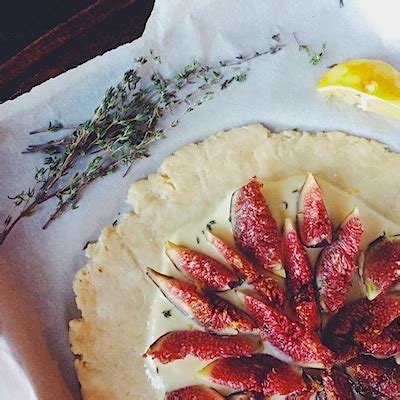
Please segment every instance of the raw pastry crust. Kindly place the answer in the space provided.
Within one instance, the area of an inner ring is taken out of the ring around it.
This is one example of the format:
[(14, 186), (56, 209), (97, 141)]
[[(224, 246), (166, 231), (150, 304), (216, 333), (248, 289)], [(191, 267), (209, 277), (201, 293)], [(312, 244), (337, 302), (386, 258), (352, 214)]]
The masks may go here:
[(207, 210), (214, 209), (231, 188), (239, 187), (255, 174), (263, 180), (284, 178), (308, 170), (341, 188), (356, 190), (368, 206), (395, 222), (400, 224), (400, 155), (391, 152), (383, 145), (374, 141), (338, 132), (303, 133), (289, 130), (275, 135), (259, 123), (216, 134), (204, 142), (186, 146), (164, 161), (157, 173), (133, 184), (129, 190), (128, 199), (135, 211), (125, 215), (117, 226), (104, 229), (97, 243), (87, 248), (88, 264), (77, 273), (74, 284), (77, 305), (83, 317), (70, 322), (70, 339), (72, 350), (78, 357), (75, 364), (84, 399), (105, 399), (109, 400), (130, 399), (161, 399), (163, 394), (151, 387), (146, 376), (142, 355), (146, 345), (147, 317), (150, 311), (154, 289), (145, 279), (144, 267), (161, 265), (164, 240), (181, 226), (206, 214)]

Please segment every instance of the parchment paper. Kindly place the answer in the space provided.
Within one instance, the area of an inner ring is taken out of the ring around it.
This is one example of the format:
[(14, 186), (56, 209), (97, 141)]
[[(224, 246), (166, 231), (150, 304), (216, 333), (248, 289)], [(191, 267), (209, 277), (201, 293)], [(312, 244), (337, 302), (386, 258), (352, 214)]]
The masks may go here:
[[(281, 42), (287, 46), (279, 53), (252, 61), (247, 81), (217, 94), (216, 98), (190, 114), (163, 140), (152, 148), (152, 157), (137, 163), (125, 179), (119, 174), (102, 179), (87, 190), (78, 210), (66, 213), (44, 232), (41, 227), (54, 204), (42, 207), (34, 217), (19, 224), (0, 250), (0, 331), (31, 382), (38, 398), (46, 400), (80, 398), (67, 338), (68, 321), (77, 315), (71, 286), (74, 272), (85, 263), (82, 248), (86, 242), (97, 238), (102, 228), (111, 223), (126, 209), (125, 200), (130, 183), (156, 170), (164, 158), (186, 143), (203, 139), (216, 131), (254, 122), (261, 122), (275, 130), (294, 128), (311, 131), (337, 129), (386, 142), (393, 150), (400, 150), (400, 122), (364, 112), (342, 103), (325, 101), (313, 88), (329, 65), (353, 58), (383, 59), (400, 69), (400, 30), (398, 22), (400, 7), (397, 0), (344, 0), (344, 7), (339, 7), (339, 0), (279, 0), (158, 0), (142, 38), (109, 52), (35, 88), (31, 92), (0, 106), (0, 218), (4, 219), (10, 205), (7, 195), (19, 192), (31, 184), (35, 166), (40, 165), (41, 157), (20, 154), (29, 144), (46, 140), (44, 136), (29, 136), (28, 132), (35, 128), (46, 127), (50, 120), (60, 120), (65, 126), (87, 120), (99, 103), (106, 88), (117, 83), (124, 71), (131, 67), (133, 58), (143, 55), (151, 48), (160, 55), (162, 72), (172, 75), (194, 59), (210, 64), (242, 54), (248, 54), (270, 47), (272, 35), (280, 33)], [(316, 53), (325, 41), (327, 48), (318, 66), (310, 65), (306, 52), (300, 52), (293, 36), (294, 31), (300, 42), (311, 46)], [(14, 399), (25, 398), (13, 382)]]

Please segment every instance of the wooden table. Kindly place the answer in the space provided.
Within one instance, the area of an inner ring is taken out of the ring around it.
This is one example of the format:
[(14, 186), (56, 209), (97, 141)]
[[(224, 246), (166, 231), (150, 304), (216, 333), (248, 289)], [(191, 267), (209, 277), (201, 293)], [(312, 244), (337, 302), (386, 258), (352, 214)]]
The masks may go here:
[[(154, 0), (45, 0), (27, 3), (27, 9), (22, 8), (24, 1), (16, 1), (16, 13), (4, 11), (0, 19), (0, 84), (0, 102), (13, 98), (28, 91), (33, 87), (61, 73), (122, 44), (130, 42), (139, 37), (143, 32), (146, 23), (154, 4)], [(30, 23), (34, 26), (31, 30), (27, 29)], [(28, 10), (33, 7), (43, 7), (39, 9)], [(21, 48), (27, 43), (26, 47)]]

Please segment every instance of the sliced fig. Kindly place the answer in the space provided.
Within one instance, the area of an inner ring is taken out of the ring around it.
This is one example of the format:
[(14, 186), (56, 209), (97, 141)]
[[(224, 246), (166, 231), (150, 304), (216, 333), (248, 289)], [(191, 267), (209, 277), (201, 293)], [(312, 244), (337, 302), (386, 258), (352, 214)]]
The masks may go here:
[(185, 315), (197, 321), (201, 326), (210, 331), (225, 334), (236, 334), (237, 332), (248, 333), (255, 331), (256, 325), (246, 313), (227, 301), (211, 293), (207, 296), (194, 285), (162, 274), (152, 269), (148, 268), (146, 273), (157, 286), (167, 299)]
[(364, 315), (364, 319), (356, 326), (353, 337), (354, 342), (358, 345), (362, 354), (369, 354), (379, 358), (386, 358), (396, 356), (400, 351), (400, 332), (397, 320), (400, 316), (400, 297), (392, 293), (387, 295), (381, 295), (368, 303), (368, 311)]
[(299, 196), (297, 220), (301, 240), (304, 245), (308, 247), (319, 247), (332, 243), (332, 228), (328, 213), (324, 203), (321, 189), (314, 177), (311, 173), (308, 173)]
[(339, 229), (337, 240), (331, 245), (325, 248), (318, 259), (316, 268), (317, 272), (316, 281), (319, 292), (319, 301), (322, 311), (331, 316), (335, 315), (344, 305), (352, 282), (352, 276), (357, 267), (354, 261), (354, 256), (358, 252), (363, 228), (359, 216), (358, 208), (355, 208), (346, 218)]
[(275, 307), (262, 301), (253, 294), (247, 291), (241, 291), (240, 294), (247, 309), (254, 318), (260, 328), (261, 337), (269, 342), (288, 357), (299, 366), (315, 368), (329, 368), (333, 365), (334, 359), (333, 353), (325, 346), (320, 341), (317, 335), (312, 332), (305, 329), (302, 325), (291, 320), (281, 311)]
[(285, 299), (285, 294), (284, 292), (276, 281), (266, 273), (262, 275), (255, 281), (250, 285), (263, 299), (271, 303), (281, 306), (283, 306)]
[(372, 300), (381, 293), (386, 293), (398, 284), (400, 283), (400, 235), (389, 237), (382, 237), (371, 243), (360, 259), (360, 267), (362, 270), (364, 282), (368, 299)]
[(152, 344), (146, 353), (146, 355), (161, 362), (161, 363), (166, 364), (172, 361), (185, 358), (186, 356), (191, 355), (202, 360), (209, 360), (217, 358), (248, 356), (262, 350), (263, 347), (261, 339), (255, 335), (246, 335), (224, 336), (216, 335), (201, 331), (195, 330), (177, 331), (170, 332), (162, 336)]
[(242, 279), (268, 301), (275, 303), (281, 306), (284, 304), (285, 298), (285, 294), (277, 282), (271, 277), (267, 275), (267, 272), (263, 273), (260, 272), (255, 265), (250, 262), (238, 252), (227, 245), (219, 238), (211, 233), (210, 231), (206, 231), (205, 235), (207, 239), (214, 247), (225, 259), (229, 266), (235, 270)]
[(323, 331), (322, 340), (329, 348), (333, 350), (339, 361), (344, 362), (357, 356), (359, 352), (358, 346), (355, 346), (353, 338), (356, 327), (359, 326), (368, 314), (369, 302), (366, 298), (361, 298), (345, 305), (328, 323)]
[(359, 252), (361, 240), (364, 229), (359, 215), (359, 211), (358, 207), (354, 207), (354, 208), (351, 212), (345, 219), (340, 226), (337, 233), (337, 238), (336, 242), (340, 245), (348, 256), (353, 257)]
[(301, 391), (295, 392), (287, 396), (285, 400), (309, 400), (313, 399), (314, 400), (318, 399), (321, 400), (326, 400), (319, 397), (322, 392), (323, 388), (320, 382), (314, 379), (310, 376), (306, 374), (303, 374), (303, 378), (306, 384), (306, 388)]
[(291, 303), (299, 320), (307, 329), (314, 330), (319, 330), (321, 325), (321, 320), (315, 297), (313, 285), (313, 276), (310, 263), (307, 254), (301, 244), (295, 228), (290, 218), (287, 218), (284, 223), (283, 236), (283, 251), (287, 278), (286, 283), (291, 295)]
[(260, 272), (254, 264), (250, 262), (238, 252), (230, 247), (225, 242), (215, 235), (208, 230), (204, 232), (204, 234), (207, 240), (222, 256), (230, 267), (235, 270), (238, 274), (245, 282), (250, 284), (258, 279), (260, 275)]
[(248, 184), (237, 190), (233, 193), (231, 201), (230, 217), (235, 243), (242, 252), (256, 261), (264, 269), (280, 276), (285, 277), (285, 272), (282, 263), (282, 256), (281, 241), (276, 222), (272, 216), (266, 200), (261, 192), (262, 184), (254, 177)]
[(335, 315), (344, 305), (349, 291), (352, 280), (352, 276), (357, 267), (353, 259), (347, 255), (341, 247), (336, 244), (333, 244), (323, 250), (317, 262), (316, 271), (316, 283), (318, 290), (319, 303), (322, 311), (331, 316)]
[(397, 334), (393, 331), (389, 332), (385, 330), (400, 317), (400, 296), (393, 294), (388, 295), (381, 295), (372, 301), (362, 298), (348, 304), (333, 318), (328, 323), (324, 331), (323, 340), (335, 353), (339, 359), (343, 362), (355, 357), (362, 353), (371, 354), (382, 359), (387, 354), (396, 355), (397, 341), (390, 342), (390, 337)]
[(331, 370), (330, 372), (324, 371), (321, 375), (324, 391), (326, 395), (326, 400), (354, 400), (356, 399), (350, 380), (348, 376), (342, 372), (337, 370)]
[(264, 400), (265, 398), (261, 393), (244, 391), (239, 392), (233, 393), (226, 397), (226, 400)]
[(175, 390), (167, 393), (164, 400), (224, 400), (224, 396), (222, 396), (219, 392), (212, 388), (201, 385), (194, 385)]
[(240, 282), (239, 278), (233, 270), (228, 268), (216, 260), (200, 252), (195, 251), (185, 247), (177, 245), (171, 241), (167, 241), (165, 252), (177, 269), (194, 279), (217, 291), (223, 291), (231, 289), (239, 284)]
[(389, 399), (398, 399), (400, 395), (400, 366), (396, 364), (393, 360), (379, 360), (369, 357), (363, 357), (349, 362), (346, 367), (346, 371), (353, 381), (356, 387), (356, 390), (370, 398), (369, 396), (382, 396)]
[(261, 393), (265, 396), (277, 394), (283, 395), (302, 390), (306, 386), (299, 371), (293, 367), (266, 354), (258, 354), (251, 357), (232, 358), (228, 358), (217, 360), (209, 364), (201, 370), (198, 374), (202, 378), (207, 379), (214, 383), (237, 389)]
[(359, 343), (362, 348), (362, 354), (371, 355), (376, 358), (384, 358), (395, 357), (400, 355), (400, 325), (396, 320), (393, 323), (383, 330), (383, 332), (378, 336), (372, 335), (368, 333), (360, 332), (356, 332), (354, 336), (354, 342)]

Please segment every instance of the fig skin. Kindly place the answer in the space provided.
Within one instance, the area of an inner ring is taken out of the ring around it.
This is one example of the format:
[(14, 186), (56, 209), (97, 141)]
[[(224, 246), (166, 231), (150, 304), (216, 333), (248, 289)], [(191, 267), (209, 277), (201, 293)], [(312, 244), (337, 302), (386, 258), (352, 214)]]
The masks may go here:
[(327, 210), (324, 203), (321, 189), (314, 177), (311, 173), (308, 173), (300, 193), (298, 201), (297, 223), (301, 240), (306, 247), (322, 247), (332, 243), (332, 227)]
[(315, 331), (319, 331), (321, 326), (321, 320), (313, 286), (313, 275), (310, 263), (306, 252), (302, 246), (295, 228), (290, 218), (287, 218), (284, 223), (283, 232), (283, 251), (287, 278), (286, 279), (286, 285), (289, 290), (291, 299), (291, 304), (294, 309), (299, 320), (306, 328)]
[(218, 392), (214, 389), (201, 385), (195, 385), (182, 388), (166, 393), (165, 400), (224, 400), (224, 397)]
[(227, 245), (219, 238), (211, 233), (210, 231), (205, 231), (205, 236), (208, 242), (222, 255), (229, 266), (237, 272), (240, 277), (264, 298), (268, 301), (276, 304), (282, 307), (285, 301), (285, 294), (275, 279), (269, 276), (267, 272), (261, 272), (255, 265), (250, 262), (238, 252)]
[(400, 366), (395, 364), (393, 360), (379, 360), (369, 357), (364, 356), (357, 359), (353, 360), (348, 363), (346, 367), (346, 371), (354, 383), (357, 391), (366, 396), (375, 396), (380, 397), (382, 396), (386, 399), (398, 399), (400, 395)]
[(244, 186), (234, 192), (231, 199), (230, 217), (234, 239), (237, 247), (246, 255), (256, 262), (260, 267), (281, 277), (285, 277), (285, 273), (282, 261), (282, 244), (276, 222), (272, 216), (267, 202), (261, 191), (262, 184), (254, 177)]
[(260, 329), (261, 337), (279, 350), (292, 360), (292, 362), (300, 366), (320, 369), (331, 368), (335, 360), (334, 355), (331, 350), (321, 343), (319, 337), (314, 333), (305, 329), (302, 325), (289, 319), (284, 313), (275, 307), (262, 301), (254, 294), (248, 291), (238, 291), (238, 292), (251, 316), (255, 319)]
[(400, 284), (400, 235), (396, 235), (391, 237), (381, 237), (371, 243), (363, 254), (359, 257), (360, 268), (368, 299), (372, 300), (381, 293), (385, 294)]
[(229, 395), (224, 399), (226, 400), (264, 400), (265, 398), (262, 394), (255, 392), (248, 392), (244, 391), (246, 392), (239, 392), (233, 393)]
[(357, 268), (354, 258), (358, 252), (362, 235), (364, 230), (359, 215), (359, 211), (356, 206), (342, 223), (338, 231), (336, 241), (322, 251), (318, 259), (316, 269), (316, 284), (318, 289), (319, 303), (322, 311), (330, 316), (334, 316), (345, 304), (346, 298), (351, 285), (353, 274)]
[(201, 326), (209, 331), (223, 334), (252, 333), (257, 331), (255, 323), (246, 313), (227, 301), (210, 292), (207, 296), (199, 289), (194, 285), (162, 274), (148, 267), (146, 273), (149, 277), (156, 285), (167, 299), (180, 311), (185, 315), (195, 320)]
[(388, 343), (389, 333), (390, 325), (396, 323), (396, 319), (400, 318), (400, 296), (397, 294), (379, 295), (375, 300), (371, 301), (365, 298), (359, 299), (347, 304), (335, 317), (330, 320), (324, 330), (322, 338), (324, 343), (332, 349), (341, 362), (345, 362), (350, 359), (355, 357), (360, 354), (364, 353), (373, 355), (379, 358), (383, 358), (387, 355), (392, 356), (391, 351), (395, 352), (398, 347), (398, 340)]
[(301, 372), (293, 367), (266, 354), (258, 354), (251, 357), (231, 358), (219, 359), (209, 364), (197, 373), (199, 377), (209, 380), (214, 383), (230, 387), (236, 389), (256, 392), (268, 396), (279, 394), (283, 395), (302, 390), (305, 388), (305, 384), (301, 376)]
[(356, 398), (354, 392), (348, 376), (342, 372), (335, 370), (330, 371), (332, 372), (324, 371), (321, 375), (324, 391), (326, 396), (326, 400), (355, 400)]
[(145, 355), (157, 360), (165, 365), (175, 360), (184, 359), (186, 356), (191, 355), (202, 360), (209, 360), (219, 358), (249, 356), (262, 350), (263, 346), (261, 339), (257, 336), (253, 335), (245, 335), (225, 336), (210, 334), (211, 333), (196, 330), (176, 331), (170, 332), (162, 336), (153, 343), (147, 351)]
[(210, 288), (217, 291), (225, 291), (234, 288), (240, 283), (240, 279), (232, 269), (228, 268), (216, 260), (200, 252), (181, 246), (177, 245), (171, 241), (167, 241), (165, 252), (177, 269), (190, 277), (204, 284)]

